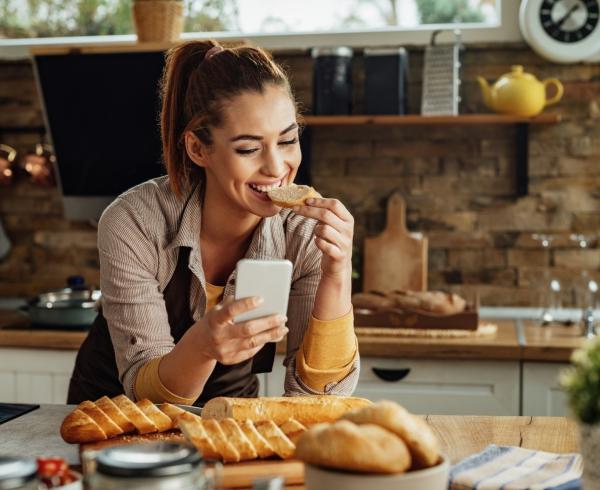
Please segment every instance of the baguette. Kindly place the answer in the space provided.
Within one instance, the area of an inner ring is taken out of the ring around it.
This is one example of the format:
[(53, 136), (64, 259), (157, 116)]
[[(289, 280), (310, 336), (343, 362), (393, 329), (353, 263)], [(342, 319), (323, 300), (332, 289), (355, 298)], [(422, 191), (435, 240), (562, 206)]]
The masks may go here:
[(220, 425), (225, 435), (232, 445), (239, 451), (240, 461), (244, 461), (257, 459), (258, 454), (254, 446), (241, 429), (237, 422), (233, 419), (228, 418), (220, 421)]
[(240, 462), (240, 454), (236, 447), (228, 440), (219, 423), (215, 420), (211, 419), (212, 420), (202, 420), (202, 424), (208, 436), (213, 442), (217, 451), (225, 463), (226, 462)]
[(304, 185), (289, 184), (291, 185), (284, 186), (270, 190), (267, 193), (272, 202), (276, 205), (286, 208), (292, 208), (298, 205), (303, 205), (307, 199), (315, 197), (321, 197), (319, 193), (312, 187)]
[(295, 446), (274, 422), (270, 420), (256, 423), (256, 427), (259, 432), (269, 443), (273, 448), (276, 454), (282, 459), (290, 459), (294, 454), (295, 450)]
[(271, 420), (278, 426), (293, 418), (305, 426), (323, 422), (333, 422), (349, 411), (355, 409), (370, 405), (370, 401), (362, 398), (325, 395), (312, 396), (248, 398), (234, 398), (220, 397), (214, 398), (207, 402), (202, 411), (202, 417), (206, 419), (213, 418), (219, 420), (226, 418), (233, 418), (239, 421), (247, 419), (257, 422)]
[(276, 454), (269, 442), (260, 434), (251, 420), (247, 419), (240, 423), (240, 427), (244, 433), (251, 442), (256, 450), (258, 457), (262, 459), (271, 457)]
[(179, 415), (178, 422), (179, 427), (184, 435), (198, 450), (206, 459), (220, 459), (221, 455), (217, 450), (212, 440), (208, 435), (202, 423), (201, 418), (188, 412)]
[(302, 424), (295, 419), (291, 418), (280, 426), (280, 428), (285, 435), (295, 444), (296, 444), (301, 435), (308, 429)]

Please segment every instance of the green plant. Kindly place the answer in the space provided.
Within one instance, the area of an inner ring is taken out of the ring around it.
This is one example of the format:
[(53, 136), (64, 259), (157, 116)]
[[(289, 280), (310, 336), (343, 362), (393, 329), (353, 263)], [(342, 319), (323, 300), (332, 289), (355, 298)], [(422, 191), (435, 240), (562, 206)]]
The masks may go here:
[(561, 373), (560, 382), (567, 394), (571, 408), (575, 416), (582, 422), (588, 424), (600, 424), (600, 337), (596, 337), (574, 352), (571, 357), (571, 366)]

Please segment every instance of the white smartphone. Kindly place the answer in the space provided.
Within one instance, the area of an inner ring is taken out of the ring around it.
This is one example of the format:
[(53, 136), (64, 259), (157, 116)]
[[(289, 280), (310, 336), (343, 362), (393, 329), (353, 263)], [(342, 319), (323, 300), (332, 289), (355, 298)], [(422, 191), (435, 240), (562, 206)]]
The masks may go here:
[(237, 316), (234, 320), (237, 323), (276, 314), (286, 315), (290, 291), (293, 266), (289, 260), (265, 260), (243, 259), (237, 262), (236, 270), (235, 295), (235, 300), (257, 296), (263, 298), (263, 303), (255, 309)]

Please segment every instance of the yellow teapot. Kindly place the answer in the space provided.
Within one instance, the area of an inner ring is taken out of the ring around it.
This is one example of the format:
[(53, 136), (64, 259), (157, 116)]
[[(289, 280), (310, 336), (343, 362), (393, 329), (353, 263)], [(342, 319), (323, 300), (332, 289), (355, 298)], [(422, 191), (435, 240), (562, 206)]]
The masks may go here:
[[(539, 114), (545, 107), (557, 103), (563, 95), (563, 87), (560, 81), (554, 77), (540, 81), (534, 75), (523, 72), (523, 67), (519, 65), (513, 65), (510, 72), (501, 76), (492, 87), (484, 78), (478, 76), (477, 80), (480, 85), (485, 105), (494, 111), (500, 113), (528, 117)], [(546, 98), (546, 89), (547, 85), (554, 85), (556, 92), (551, 98)]]

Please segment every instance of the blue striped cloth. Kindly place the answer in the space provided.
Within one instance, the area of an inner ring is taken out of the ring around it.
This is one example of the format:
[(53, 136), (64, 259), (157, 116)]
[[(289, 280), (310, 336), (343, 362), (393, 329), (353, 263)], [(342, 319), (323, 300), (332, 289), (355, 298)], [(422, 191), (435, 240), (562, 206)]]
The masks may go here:
[(490, 445), (483, 451), (459, 462), (451, 468), (448, 489), (453, 490), (522, 490), (526, 489), (539, 490), (581, 490), (582, 459), (579, 454), (558, 454), (513, 447)]

